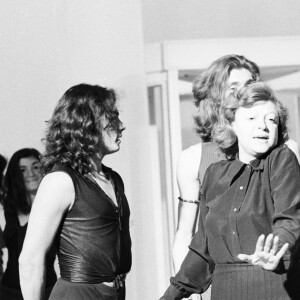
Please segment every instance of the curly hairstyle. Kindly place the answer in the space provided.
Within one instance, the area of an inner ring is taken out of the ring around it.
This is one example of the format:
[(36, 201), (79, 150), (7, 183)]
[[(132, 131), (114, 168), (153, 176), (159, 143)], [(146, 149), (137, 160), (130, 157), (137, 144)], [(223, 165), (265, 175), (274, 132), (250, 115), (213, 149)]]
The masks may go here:
[(227, 55), (218, 59), (211, 64), (209, 68), (202, 72), (194, 81), (193, 86), (194, 102), (197, 108), (197, 112), (194, 117), (196, 125), (196, 130), (203, 142), (211, 141), (211, 132), (218, 119), (219, 107), (226, 91), (226, 87), (230, 73), (234, 69), (246, 69), (251, 73), (253, 80), (260, 81), (260, 71), (257, 65), (253, 62), (240, 55)]
[(288, 115), (287, 110), (275, 96), (271, 88), (263, 82), (255, 82), (251, 81), (238, 91), (233, 92), (225, 99), (220, 108), (220, 118), (212, 133), (213, 139), (219, 146), (222, 152), (226, 155), (227, 159), (234, 159), (238, 151), (238, 141), (236, 136), (230, 125), (235, 119), (235, 113), (239, 107), (244, 107), (248, 108), (253, 106), (257, 101), (271, 101), (274, 105), (279, 117), (278, 136), (277, 146), (284, 144), (288, 139), (288, 132), (287, 123)]
[(93, 171), (95, 167), (92, 160), (98, 152), (101, 141), (101, 136), (102, 128), (101, 117), (104, 116), (108, 119), (110, 127), (116, 130), (120, 125), (118, 114), (116, 107), (117, 96), (114, 90), (105, 88), (97, 85), (81, 84), (74, 86), (67, 90), (59, 101), (50, 120), (48, 122), (48, 126), (45, 139), (44, 139), (46, 150), (41, 162), (41, 166), (43, 173), (49, 172), (55, 164), (66, 165), (71, 167), (83, 175)]
[(4, 199), (3, 203), (5, 212), (12, 214), (17, 214), (20, 212), (26, 214), (30, 212), (31, 208), (31, 204), (28, 200), (28, 196), (23, 177), (22, 171), (20, 170), (19, 163), (22, 158), (34, 157), (40, 161), (41, 155), (39, 151), (33, 148), (24, 148), (19, 150), (14, 153), (9, 161), (4, 179)]

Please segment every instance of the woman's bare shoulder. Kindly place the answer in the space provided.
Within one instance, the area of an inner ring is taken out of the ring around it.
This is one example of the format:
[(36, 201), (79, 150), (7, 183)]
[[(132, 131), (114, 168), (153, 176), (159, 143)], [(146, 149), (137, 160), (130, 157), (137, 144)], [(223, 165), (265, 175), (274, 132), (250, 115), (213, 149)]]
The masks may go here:
[(185, 181), (192, 180), (196, 180), (198, 177), (198, 172), (201, 159), (202, 148), (202, 144), (198, 143), (182, 151), (179, 157), (177, 167), (177, 179), (181, 181), (183, 180)]

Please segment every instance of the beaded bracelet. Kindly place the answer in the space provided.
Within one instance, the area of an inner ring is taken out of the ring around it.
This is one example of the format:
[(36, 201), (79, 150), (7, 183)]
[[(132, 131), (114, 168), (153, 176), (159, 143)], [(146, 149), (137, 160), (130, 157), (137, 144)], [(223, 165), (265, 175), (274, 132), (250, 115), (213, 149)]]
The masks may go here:
[(201, 202), (198, 200), (187, 200), (183, 199), (180, 197), (178, 197), (179, 201), (189, 203), (199, 204)]

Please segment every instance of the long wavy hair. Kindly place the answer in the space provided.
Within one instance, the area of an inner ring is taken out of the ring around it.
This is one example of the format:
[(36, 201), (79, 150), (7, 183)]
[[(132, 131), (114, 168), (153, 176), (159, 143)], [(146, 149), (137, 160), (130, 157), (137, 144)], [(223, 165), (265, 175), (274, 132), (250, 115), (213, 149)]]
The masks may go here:
[(102, 128), (101, 117), (105, 116), (112, 127), (116, 121), (116, 105), (117, 97), (114, 90), (105, 88), (97, 85), (79, 84), (68, 89), (59, 101), (50, 120), (48, 122), (48, 126), (46, 136), (44, 140), (45, 144), (46, 150), (41, 162), (41, 166), (43, 173), (49, 172), (55, 164), (66, 165), (71, 167), (83, 175), (88, 173), (94, 171), (93, 159), (98, 152), (101, 141), (101, 136)]
[(260, 81), (260, 71), (257, 65), (253, 62), (240, 55), (227, 55), (218, 59), (211, 64), (209, 68), (202, 72), (194, 81), (193, 86), (194, 102), (197, 108), (197, 112), (194, 117), (196, 125), (196, 130), (203, 142), (211, 141), (211, 133), (215, 124), (218, 120), (219, 107), (225, 95), (228, 80), (230, 73), (233, 69), (245, 69), (250, 72), (254, 81)]
[(219, 147), (225, 154), (228, 159), (234, 159), (238, 151), (238, 142), (237, 137), (231, 127), (231, 123), (235, 120), (235, 113), (239, 107), (244, 107), (248, 108), (253, 106), (257, 101), (270, 101), (274, 104), (279, 117), (278, 134), (278, 141), (276, 146), (284, 144), (288, 139), (288, 132), (287, 123), (288, 115), (287, 110), (275, 96), (271, 88), (266, 84), (262, 82), (248, 82), (245, 86), (238, 91), (233, 92), (225, 99), (220, 108), (220, 118), (212, 133), (213, 139), (219, 146)]
[(20, 212), (24, 214), (29, 214), (31, 209), (31, 203), (28, 199), (28, 194), (25, 185), (22, 172), (20, 169), (19, 164), (20, 160), (23, 158), (33, 157), (40, 161), (41, 155), (39, 151), (33, 148), (24, 148), (19, 150), (14, 153), (9, 161), (5, 175), (4, 180), (4, 199), (3, 203), (5, 212), (12, 214), (17, 214)]

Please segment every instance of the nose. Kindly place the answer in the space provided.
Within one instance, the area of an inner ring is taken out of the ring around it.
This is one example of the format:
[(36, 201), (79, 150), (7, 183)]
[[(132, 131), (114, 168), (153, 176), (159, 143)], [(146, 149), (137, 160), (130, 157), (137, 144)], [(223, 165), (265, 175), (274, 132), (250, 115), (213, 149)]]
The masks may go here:
[(32, 177), (34, 174), (33, 170), (29, 168), (28, 170), (27, 168), (26, 174), (28, 177)]
[(120, 120), (119, 129), (120, 131), (124, 131), (126, 128), (125, 124), (121, 121)]
[(257, 121), (259, 122), (258, 125), (259, 129), (266, 130), (267, 128), (266, 122), (265, 118), (261, 118)]

